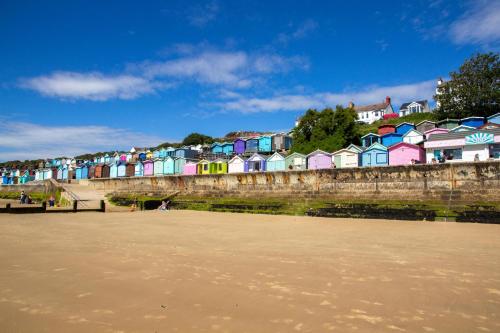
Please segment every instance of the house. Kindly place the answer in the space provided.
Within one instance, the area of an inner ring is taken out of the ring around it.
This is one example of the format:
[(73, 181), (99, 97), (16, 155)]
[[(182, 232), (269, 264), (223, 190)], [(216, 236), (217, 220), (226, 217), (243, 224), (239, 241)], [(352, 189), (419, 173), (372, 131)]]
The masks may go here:
[(381, 140), (380, 135), (373, 133), (369, 133), (361, 137), (361, 138), (362, 147), (365, 147), (366, 148), (370, 146), (374, 143), (376, 142), (381, 143)]
[(228, 172), (228, 165), (227, 160), (220, 158), (211, 162), (209, 167), (210, 169), (210, 174), (224, 174)]
[(266, 159), (261, 155), (255, 152), (252, 156), (245, 161), (245, 172), (258, 172), (265, 171), (266, 169)]
[(184, 165), (183, 171), (182, 174), (185, 175), (196, 175), (197, 173), (198, 162), (190, 161), (186, 160), (186, 162)]
[(206, 174), (210, 174), (210, 161), (206, 160), (200, 160), (197, 164), (197, 174), (203, 175)]
[(307, 159), (305, 155), (295, 152), (285, 157), (285, 166), (286, 170), (306, 170), (307, 168)]
[(278, 133), (280, 134), (274, 134), (272, 137), (272, 151), (278, 151), (289, 150), (291, 147), (293, 142), (291, 136), (287, 135), (283, 133)]
[(110, 173), (109, 177), (112, 178), (117, 178), (118, 176), (118, 164), (116, 163), (112, 163), (110, 167)]
[(450, 130), (460, 125), (460, 121), (457, 119), (447, 119), (439, 121), (436, 124), (438, 128), (445, 128), (449, 130)]
[(415, 129), (415, 125), (410, 123), (404, 122), (402, 123), (401, 123), (396, 126), (396, 131), (394, 131), (398, 134), (404, 135), (404, 134), (413, 129)]
[(164, 160), (162, 159), (155, 159), (153, 163), (153, 174), (156, 175), (163, 175), (164, 173)]
[(361, 153), (361, 166), (365, 167), (370, 166), (381, 166), (388, 165), (388, 153), (387, 148), (383, 145), (377, 142), (373, 144)]
[(341, 149), (333, 153), (333, 162), (336, 168), (343, 168), (358, 167), (360, 162), (360, 154), (363, 150), (362, 148), (352, 144), (345, 148)]
[(421, 147), (417, 145), (405, 142), (400, 142), (388, 148), (389, 160), (389, 165), (404, 165), (417, 164), (425, 163), (425, 150)]
[(464, 125), (461, 125), (449, 130), (450, 133), (461, 132), (466, 131), (470, 131), (475, 129), (476, 128)]
[(226, 155), (232, 155), (234, 151), (234, 144), (231, 142), (226, 142), (222, 143), (222, 152)]
[(445, 156), (446, 162), (472, 162), (476, 160), (484, 161), (490, 158), (500, 158), (500, 128), (489, 130), (477, 130), (440, 134), (436, 134), (430, 137), (424, 144), (426, 151), (426, 155), (427, 163), (431, 163), (434, 160), (439, 160), (441, 156)]
[(379, 136), (381, 136), (388, 133), (392, 133), (396, 132), (396, 126), (392, 124), (383, 124), (378, 127), (378, 131), (377, 132)]
[(432, 121), (426, 120), (424, 120), (416, 125), (416, 130), (420, 132), (421, 133), (423, 133), (436, 127), (436, 123)]
[(134, 176), (137, 177), (142, 177), (144, 174), (144, 167), (142, 162), (138, 160), (134, 166)]
[(419, 113), (431, 112), (429, 105), (427, 100), (422, 100), (420, 101), (414, 101), (406, 103), (403, 103), (400, 107), (399, 112), (399, 116), (402, 117), (412, 114)]
[(332, 168), (332, 154), (319, 150), (317, 150), (307, 155), (307, 169), (313, 170), (320, 169), (328, 169)]
[(405, 134), (403, 135), (402, 140), (403, 142), (413, 144), (415, 145), (423, 142), (424, 140), (424, 136), (422, 133), (415, 129), (412, 129)]
[(391, 146), (392, 145), (403, 141), (403, 135), (398, 133), (389, 133), (382, 136), (381, 137), (381, 144), (387, 147)]
[(449, 130), (445, 128), (440, 128), (436, 127), (436, 128), (429, 130), (425, 132), (424, 133), (425, 138), (428, 140), (432, 135), (437, 134), (445, 134), (449, 132)]
[(393, 114), (394, 112), (393, 107), (392, 109), (391, 101), (390, 97), (386, 97), (385, 102), (380, 103), (376, 104), (361, 106), (356, 106), (351, 103), (350, 102), (349, 107), (354, 108), (358, 116), (358, 120), (361, 122), (370, 124), (375, 121), (383, 119), (384, 115)]
[(481, 126), (485, 123), (485, 121), (484, 117), (469, 117), (461, 119), (460, 124), (466, 126), (472, 127), (473, 128), (477, 128)]
[(285, 164), (285, 157), (283, 157), (280, 153), (276, 152), (266, 160), (266, 170), (269, 171), (284, 171), (286, 167)]
[(228, 173), (241, 173), (245, 172), (245, 160), (241, 157), (237, 155), (236, 154), (228, 163)]
[(222, 154), (223, 152), (222, 144), (218, 142), (214, 142), (211, 146), (211, 150), (212, 154)]
[(270, 153), (272, 150), (272, 137), (268, 135), (263, 135), (258, 138), (258, 151), (261, 153)]
[(257, 153), (259, 149), (259, 142), (258, 138), (249, 138), (251, 139), (247, 139), (246, 142), (245, 153)]
[(487, 122), (491, 123), (500, 124), (500, 113), (497, 113), (491, 116), (487, 117)]
[(126, 177), (127, 175), (126, 170), (127, 172), (127, 166), (126, 162), (121, 162), (117, 167), (117, 177)]
[(154, 174), (154, 164), (152, 160), (147, 160), (143, 162), (143, 175), (146, 176), (153, 176)]
[(234, 140), (234, 153), (239, 154), (244, 154), (246, 149), (246, 140), (245, 140), (241, 138), (237, 138), (239, 139)]
[[(169, 156), (167, 156), (163, 161), (163, 167), (162, 174), (166, 175), (170, 175), (175, 173), (175, 159)], [(176, 159), (185, 159), (181, 157), (179, 158)]]

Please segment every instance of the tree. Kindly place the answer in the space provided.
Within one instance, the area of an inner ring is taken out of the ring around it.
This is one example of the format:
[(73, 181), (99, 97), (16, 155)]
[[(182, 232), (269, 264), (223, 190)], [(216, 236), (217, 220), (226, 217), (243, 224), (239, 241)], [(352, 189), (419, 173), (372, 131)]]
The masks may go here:
[(301, 119), (298, 126), (292, 130), (293, 140), (292, 151), (306, 154), (318, 149), (331, 152), (341, 149), (351, 143), (359, 143), (357, 116), (355, 112), (352, 108), (344, 108), (341, 106), (337, 106), (334, 112), (331, 108), (327, 108), (319, 112), (313, 109), (308, 109)]
[(214, 142), (214, 140), (212, 137), (198, 133), (192, 133), (185, 137), (182, 143), (184, 145), (189, 145), (206, 144), (210, 144)]
[(500, 63), (499, 54), (491, 53), (485, 54), (478, 54), (465, 61), (460, 67), (458, 72), (450, 72), (450, 80), (444, 83), (438, 88), (438, 93), (433, 97), (438, 103), (437, 113), (439, 119), (454, 118), (458, 119), (471, 116), (489, 116), (500, 112)]

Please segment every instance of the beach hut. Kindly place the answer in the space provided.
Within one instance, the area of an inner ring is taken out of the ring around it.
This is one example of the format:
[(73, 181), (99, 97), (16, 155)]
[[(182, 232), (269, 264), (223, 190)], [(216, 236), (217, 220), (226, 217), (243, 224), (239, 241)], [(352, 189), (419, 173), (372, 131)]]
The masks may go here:
[(148, 158), (147, 157), (145, 152), (139, 152), (138, 155), (138, 160), (140, 161), (144, 161)]
[(234, 151), (234, 144), (231, 142), (226, 142), (222, 143), (222, 152), (226, 155), (232, 155)]
[(376, 142), (380, 143), (381, 141), (380, 136), (377, 134), (373, 133), (369, 133), (361, 137), (362, 148), (363, 147), (368, 147), (372, 145), (372, 144)]
[(381, 166), (388, 165), (388, 154), (387, 147), (381, 144), (376, 142), (369, 147), (361, 153), (361, 166), (365, 167), (368, 166)]
[(167, 156), (163, 161), (163, 169), (162, 173), (166, 175), (167, 174), (174, 174), (175, 170), (174, 159), (173, 157)]
[(377, 133), (381, 136), (385, 134), (392, 133), (396, 132), (396, 126), (392, 124), (383, 124), (378, 127)]
[(129, 162), (125, 164), (125, 177), (134, 177), (135, 175), (135, 164), (130, 162)]
[[(195, 165), (196, 166), (196, 163), (199, 161), (192, 159), (188, 159), (180, 157), (181, 158), (175, 158), (174, 161), (174, 174), (184, 174), (184, 169), (187, 163), (190, 163)], [(195, 175), (196, 173), (196, 167), (195, 168)]]
[(186, 164), (185, 162), (184, 167), (182, 174), (185, 175), (196, 175), (197, 173), (197, 171), (198, 163), (193, 161), (186, 160)]
[(146, 176), (153, 176), (154, 174), (154, 164), (152, 160), (147, 160), (143, 162), (143, 175)]
[(210, 174), (223, 174), (227, 173), (228, 169), (228, 164), (227, 160), (220, 158), (213, 161), (210, 164)]
[(35, 179), (34, 178), (34, 177), (30, 175), (30, 174), (29, 170), (27, 170), (23, 172), (19, 178), (18, 182), (21, 184), (25, 184)]
[(261, 153), (268, 153), (272, 152), (272, 140), (271, 136), (267, 135), (263, 135), (258, 138), (258, 151)]
[(266, 171), (281, 171), (285, 170), (286, 166), (285, 165), (285, 157), (280, 154), (281, 153), (276, 152), (266, 160)]
[(425, 150), (417, 145), (405, 142), (400, 142), (388, 148), (389, 160), (389, 165), (405, 165), (425, 163)]
[(110, 163), (112, 158), (109, 154), (105, 154), (104, 157), (104, 163), (106, 164)]
[(105, 163), (102, 167), (102, 178), (110, 178), (110, 165), (106, 164)]
[(36, 170), (35, 171), (35, 180), (40, 181), (38, 180), (43, 180), (43, 170), (38, 169)]
[(160, 158), (160, 152), (159, 150), (155, 150), (154, 152), (153, 150), (153, 157), (151, 158), (156, 159)]
[(94, 174), (94, 178), (103, 178), (102, 173), (103, 165), (101, 164), (95, 166)]
[(500, 124), (500, 113), (497, 113), (488, 117), (487, 118), (487, 122), (491, 123)]
[(183, 157), (188, 159), (192, 159), (196, 157), (197, 153), (197, 151), (196, 150), (192, 150), (188, 148), (182, 147), (184, 148), (179, 148), (175, 149), (174, 156), (171, 157)]
[(118, 164), (117, 169), (117, 177), (125, 177), (127, 176), (126, 169), (127, 171), (127, 166), (126, 162), (121, 162), (123, 163)]
[[(53, 175), (53, 170), (51, 169), (47, 169), (50, 170), (51, 177), (49, 178), (53, 178), (58, 180), (62, 180), (63, 178), (63, 166), (59, 166), (57, 169), (55, 178)], [(42, 179), (47, 179), (46, 177), (46, 173), (44, 170), (44, 178)]]
[(360, 154), (363, 150), (362, 148), (352, 144), (345, 148), (337, 151), (332, 154), (333, 162), (336, 168), (342, 168), (357, 167), (359, 166)]
[(265, 171), (266, 169), (266, 159), (261, 155), (255, 152), (252, 156), (245, 161), (245, 172), (258, 172)]
[(153, 158), (153, 152), (151, 150), (147, 150), (146, 153), (146, 159), (148, 160), (152, 160)]
[(162, 159), (155, 159), (153, 163), (153, 174), (156, 175), (163, 175), (164, 173), (164, 160)]
[(241, 173), (245, 172), (245, 160), (241, 157), (237, 155), (236, 154), (228, 163), (228, 173)]
[(272, 151), (278, 151), (289, 150), (291, 147), (293, 141), (292, 140), (291, 136), (288, 135), (283, 133), (278, 133), (280, 134), (274, 134), (272, 137)]
[(218, 142), (214, 142), (211, 146), (211, 150), (212, 154), (222, 154), (223, 152), (222, 143)]
[(439, 121), (435, 124), (440, 128), (445, 128), (449, 130), (450, 130), (460, 125), (460, 121), (457, 119), (447, 119)]
[(200, 160), (197, 164), (197, 174), (203, 175), (208, 174), (210, 174), (210, 161), (206, 160)]
[(137, 177), (142, 177), (144, 174), (144, 166), (142, 162), (141, 161), (137, 161), (134, 166), (134, 176)]
[(126, 162), (132, 162), (133, 160), (134, 154), (129, 152), (129, 153), (126, 154)]
[(2, 177), (2, 184), (4, 185), (8, 185), (12, 184), (12, 179), (9, 175), (5, 174)]
[(445, 128), (440, 128), (436, 127), (436, 128), (429, 130), (425, 132), (424, 133), (425, 138), (428, 140), (432, 135), (439, 134), (445, 134), (449, 132), (449, 130)]
[(448, 131), (451, 133), (467, 131), (470, 131), (476, 129), (473, 127), (464, 125), (460, 125)]
[(474, 117), (469, 117), (461, 119), (460, 124), (466, 126), (474, 128), (477, 128), (481, 126), (485, 123), (485, 121), (484, 117), (476, 117), (472, 116)]
[(118, 176), (118, 164), (116, 163), (112, 163), (110, 166), (110, 173), (109, 177), (112, 178), (117, 178)]
[(392, 145), (403, 141), (403, 135), (398, 133), (390, 133), (383, 135), (381, 138), (381, 144), (387, 147), (391, 146)]
[(127, 160), (127, 154), (125, 153), (121, 153), (123, 154), (120, 154), (119, 160), (122, 162), (126, 162)]
[(416, 125), (416, 130), (420, 132), (421, 133), (423, 133), (436, 127), (436, 123), (432, 121), (426, 120), (424, 120)]
[(404, 142), (412, 144), (418, 144), (423, 142), (424, 140), (424, 136), (422, 133), (415, 129), (413, 129), (404, 134), (402, 138)]
[(295, 152), (285, 157), (285, 166), (286, 170), (306, 170), (307, 168), (307, 160), (305, 155)]
[(256, 138), (251, 138), (246, 140), (245, 153), (257, 153), (259, 148), (259, 140)]
[(243, 138), (239, 138), (233, 141), (235, 142), (233, 144), (234, 148), (234, 153), (239, 154), (244, 154), (246, 149), (246, 140), (242, 139)]
[(317, 150), (307, 155), (307, 169), (313, 170), (318, 169), (328, 169), (332, 168), (332, 154), (319, 150)]
[(405, 122), (401, 123), (396, 126), (396, 131), (395, 133), (402, 135), (406, 134), (409, 131), (413, 129), (415, 129), (415, 125), (411, 123), (410, 123)]
[(86, 165), (80, 165), (79, 167), (75, 169), (75, 178), (78, 179), (88, 179), (89, 173), (89, 167)]
[(95, 178), (95, 170), (96, 166), (94, 165), (90, 165), (88, 168), (88, 178), (91, 179)]
[(175, 157), (175, 148), (171, 147), (167, 147), (165, 151), (166, 151), (166, 155), (168, 156)]

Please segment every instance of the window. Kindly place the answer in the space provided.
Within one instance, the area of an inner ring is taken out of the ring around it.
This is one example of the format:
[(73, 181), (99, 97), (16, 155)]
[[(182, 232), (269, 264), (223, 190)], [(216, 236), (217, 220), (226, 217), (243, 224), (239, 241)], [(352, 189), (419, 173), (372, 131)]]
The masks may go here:
[(443, 152), (446, 157), (447, 160), (461, 160), (462, 158), (462, 149), (460, 148), (453, 148), (451, 149), (444, 149)]
[(377, 153), (376, 156), (376, 160), (377, 164), (382, 163), (387, 163), (387, 154), (383, 153)]
[(500, 158), (500, 144), (493, 144), (489, 146), (489, 156), (490, 158), (494, 158), (496, 159)]
[(378, 113), (379, 114), (377, 110), (375, 113), (375, 117), (378, 117)]
[(207, 171), (208, 169), (208, 164), (203, 164), (203, 170)]
[(410, 115), (412, 113), (419, 113), (421, 110), (421, 106), (419, 105), (414, 105), (416, 106), (411, 106), (410, 109), (410, 113), (409, 111)]

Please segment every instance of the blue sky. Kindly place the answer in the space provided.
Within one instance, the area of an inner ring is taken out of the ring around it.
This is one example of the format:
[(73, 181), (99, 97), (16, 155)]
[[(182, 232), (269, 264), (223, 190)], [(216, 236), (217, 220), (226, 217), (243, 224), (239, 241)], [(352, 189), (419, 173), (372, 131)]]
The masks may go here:
[(292, 127), (296, 117), (310, 107), (320, 108), (353, 101), (357, 105), (381, 102), (389, 94), (396, 109), (403, 102), (414, 99), (432, 99), (436, 79), (456, 69), (468, 57), (477, 52), (498, 51), (500, 38), (500, 1), (494, 1), (340, 1), (230, 1), (215, 0), (199, 2), (179, 1), (93, 1), (0, 2), (0, 160), (70, 156), (88, 152), (154, 145), (167, 141), (179, 141), (188, 134), (195, 131), (218, 137), (235, 130), (286, 130)]

